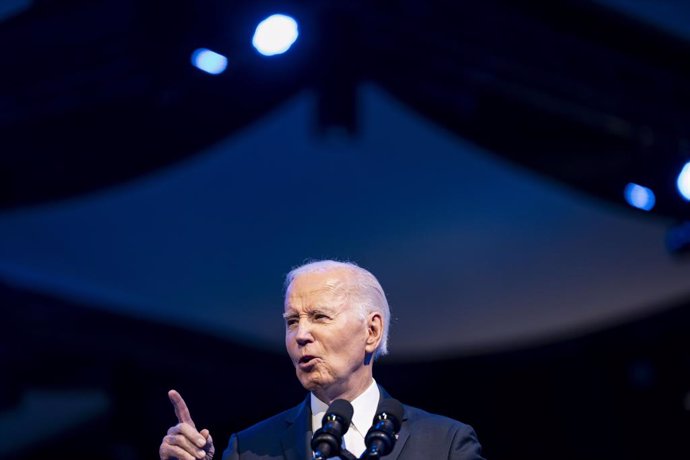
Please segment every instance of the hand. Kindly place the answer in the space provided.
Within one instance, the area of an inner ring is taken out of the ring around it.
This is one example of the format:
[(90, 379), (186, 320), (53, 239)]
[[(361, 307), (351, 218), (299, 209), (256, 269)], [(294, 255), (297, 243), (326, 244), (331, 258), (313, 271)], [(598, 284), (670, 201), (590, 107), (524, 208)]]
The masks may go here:
[(169, 390), (168, 395), (177, 416), (178, 424), (169, 429), (160, 446), (159, 453), (161, 460), (211, 460), (215, 452), (212, 437), (207, 429), (197, 431), (186, 404), (179, 393), (174, 390)]

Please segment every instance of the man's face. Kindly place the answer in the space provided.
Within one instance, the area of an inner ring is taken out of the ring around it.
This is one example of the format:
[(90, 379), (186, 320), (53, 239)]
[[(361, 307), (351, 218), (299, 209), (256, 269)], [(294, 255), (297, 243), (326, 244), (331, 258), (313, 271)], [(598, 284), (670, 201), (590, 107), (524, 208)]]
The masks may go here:
[(333, 269), (323, 272), (305, 273), (297, 276), (288, 288), (285, 301), (286, 347), (290, 357), (296, 369), (296, 374), (302, 385), (326, 402), (335, 397), (343, 397), (350, 393), (356, 393), (365, 389), (371, 378), (371, 366), (364, 366), (366, 352), (372, 352), (375, 345), (371, 345), (366, 320), (361, 315), (361, 308), (357, 305), (349, 305), (342, 289), (349, 280), (349, 272), (341, 269)]

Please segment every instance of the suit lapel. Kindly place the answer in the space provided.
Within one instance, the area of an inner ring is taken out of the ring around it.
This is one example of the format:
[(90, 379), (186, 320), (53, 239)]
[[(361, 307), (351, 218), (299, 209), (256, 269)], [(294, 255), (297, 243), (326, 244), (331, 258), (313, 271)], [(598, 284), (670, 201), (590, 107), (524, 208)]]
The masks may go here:
[[(403, 414), (403, 419), (401, 422), (401, 428), (397, 436), (396, 442), (392, 452), (384, 458), (387, 460), (397, 460), (404, 447), (405, 444), (410, 435), (407, 421), (408, 417), (407, 411), (405, 408)], [(392, 397), (379, 385), (380, 394), (382, 399), (388, 399)]]
[(288, 424), (287, 428), (283, 433), (281, 441), (283, 449), (284, 458), (287, 460), (311, 460), (310, 444), (312, 436), (311, 425), (311, 411), (309, 401), (309, 394), (303, 403), (295, 408), (293, 412), (285, 419)]
[(397, 440), (393, 450), (389, 455), (384, 458), (392, 460), (398, 459), (410, 434), (407, 425), (405, 417), (402, 423), (400, 431), (398, 434)]

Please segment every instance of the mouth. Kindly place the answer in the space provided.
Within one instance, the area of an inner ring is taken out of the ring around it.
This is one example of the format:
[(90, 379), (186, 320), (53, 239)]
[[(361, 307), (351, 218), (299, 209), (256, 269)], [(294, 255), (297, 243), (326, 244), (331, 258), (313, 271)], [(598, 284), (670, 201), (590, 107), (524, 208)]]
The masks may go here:
[(298, 361), (298, 366), (301, 368), (306, 368), (310, 367), (315, 363), (317, 358), (315, 356), (311, 355), (303, 355)]

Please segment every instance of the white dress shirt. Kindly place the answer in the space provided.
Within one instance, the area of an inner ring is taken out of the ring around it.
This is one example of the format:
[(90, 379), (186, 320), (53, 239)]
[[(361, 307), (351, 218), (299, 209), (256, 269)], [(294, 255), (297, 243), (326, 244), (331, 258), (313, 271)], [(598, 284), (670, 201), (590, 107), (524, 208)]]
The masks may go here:
[[(380, 398), (380, 391), (374, 379), (370, 385), (360, 396), (351, 401), (354, 411), (350, 427), (343, 437), (344, 447), (350, 452), (357, 457), (361, 456), (366, 447), (364, 440), (365, 436), (372, 424)], [(312, 393), (311, 398), (312, 424), (312, 431), (314, 432), (322, 426), (322, 420), (328, 408), (329, 405), (320, 400)]]

